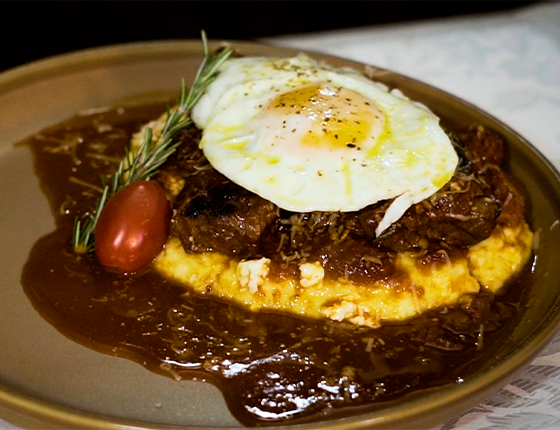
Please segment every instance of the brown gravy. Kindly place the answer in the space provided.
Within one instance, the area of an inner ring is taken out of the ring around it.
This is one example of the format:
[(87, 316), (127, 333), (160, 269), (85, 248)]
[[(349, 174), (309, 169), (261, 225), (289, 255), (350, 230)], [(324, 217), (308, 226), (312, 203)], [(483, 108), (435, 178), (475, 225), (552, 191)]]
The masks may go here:
[(480, 293), (470, 305), (430, 312), (405, 324), (388, 325), (378, 329), (358, 329), (346, 325), (297, 318), (269, 312), (253, 313), (214, 299), (197, 296), (149, 271), (133, 276), (125, 276), (109, 273), (99, 266), (93, 255), (78, 256), (72, 251), (71, 237), (74, 217), (85, 208), (93, 208), (100, 192), (97, 188), (100, 175), (108, 175), (114, 170), (132, 133), (143, 123), (159, 115), (162, 106), (146, 106), (79, 116), (30, 138), (26, 144), (33, 150), (36, 172), (51, 205), (58, 229), (37, 241), (23, 270), (22, 285), (37, 311), (64, 335), (98, 351), (131, 359), (158, 373), (176, 378), (202, 379), (214, 383), (221, 389), (231, 411), (240, 422), (250, 426), (289, 421), (298, 422), (355, 413), (354, 407), (387, 402), (412, 392), (442, 385), (460, 383), (482, 365), (486, 348), (511, 331), (523, 307), (528, 274), (523, 275), (501, 296)]

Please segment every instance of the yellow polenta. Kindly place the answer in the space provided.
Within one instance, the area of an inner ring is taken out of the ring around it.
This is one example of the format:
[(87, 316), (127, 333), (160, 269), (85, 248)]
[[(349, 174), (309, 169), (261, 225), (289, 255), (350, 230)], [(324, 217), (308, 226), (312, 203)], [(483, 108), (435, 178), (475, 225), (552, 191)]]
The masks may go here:
[(392, 279), (375, 282), (366, 286), (340, 280), (324, 279), (324, 269), (317, 263), (305, 263), (300, 266), (300, 277), (280, 282), (268, 278), (268, 259), (244, 261), (218, 253), (186, 253), (178, 238), (171, 237), (154, 265), (162, 274), (181, 283), (199, 293), (215, 296), (238, 304), (253, 310), (268, 309), (317, 318), (324, 317), (337, 321), (343, 321), (377, 328), (383, 322), (402, 321), (428, 310), (457, 303), (462, 298), (482, 290), (497, 292), (509, 278), (518, 273), (531, 255), (532, 233), (524, 223), (514, 228), (498, 226), (489, 238), (469, 249), (466, 257), (448, 258), (445, 263), (433, 263), (426, 267), (419, 258), (410, 253), (399, 253), (396, 262), (397, 268), (408, 274), (404, 282)]

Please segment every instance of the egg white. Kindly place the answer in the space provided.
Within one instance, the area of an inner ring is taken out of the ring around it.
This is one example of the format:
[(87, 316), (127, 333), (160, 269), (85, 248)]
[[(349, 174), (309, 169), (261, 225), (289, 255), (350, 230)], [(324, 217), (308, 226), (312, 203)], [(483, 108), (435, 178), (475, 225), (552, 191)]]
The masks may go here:
[(401, 217), (410, 206), (430, 196), (443, 186), (453, 175), (458, 159), (449, 139), (439, 124), (439, 119), (423, 105), (413, 102), (397, 91), (392, 91), (355, 71), (335, 68), (318, 63), (305, 55), (290, 58), (254, 57), (231, 59), (222, 66), (219, 76), (208, 88), (194, 108), (191, 115), (196, 125), (204, 131), (200, 146), (212, 166), (234, 182), (287, 210), (297, 212), (324, 211), (356, 211), (381, 200), (394, 199), (377, 228), (378, 235)]

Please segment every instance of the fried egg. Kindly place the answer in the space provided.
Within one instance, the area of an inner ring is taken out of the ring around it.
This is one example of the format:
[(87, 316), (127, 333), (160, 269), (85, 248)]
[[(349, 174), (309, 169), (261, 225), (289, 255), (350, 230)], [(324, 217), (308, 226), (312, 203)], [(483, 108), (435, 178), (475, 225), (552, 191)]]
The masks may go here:
[(377, 229), (378, 235), (401, 217), (410, 206), (430, 196), (443, 186), (453, 175), (458, 159), (450, 140), (439, 124), (439, 119), (423, 105), (413, 102), (398, 91), (392, 91), (355, 71), (323, 65), (304, 55), (291, 58), (250, 57), (231, 59), (223, 65), (217, 78), (207, 89), (193, 109), (191, 116), (196, 125), (203, 130), (200, 147), (213, 167), (232, 181), (287, 210), (297, 212), (324, 211), (356, 211), (379, 201), (393, 199)]

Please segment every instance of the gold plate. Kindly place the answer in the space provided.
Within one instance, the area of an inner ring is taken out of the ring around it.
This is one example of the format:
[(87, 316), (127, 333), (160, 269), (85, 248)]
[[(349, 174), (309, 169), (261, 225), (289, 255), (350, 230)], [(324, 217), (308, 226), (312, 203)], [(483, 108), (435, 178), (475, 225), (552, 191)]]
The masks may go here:
[[(0, 287), (0, 417), (24, 427), (59, 428), (205, 428), (240, 427), (231, 415), (218, 389), (204, 382), (188, 381), (179, 382), (152, 373), (131, 361), (101, 354), (64, 337), (38, 315), (20, 286), (21, 272), (33, 242), (55, 228), (47, 201), (34, 174), (30, 150), (13, 144), (45, 127), (67, 119), (78, 111), (114, 105), (166, 100), (179, 92), (182, 77), (190, 82), (202, 58), (201, 41), (167, 41), (114, 46), (64, 55), (23, 66), (0, 75), (0, 236), (2, 281)], [(528, 306), (515, 329), (499, 344), (486, 346), (478, 366), (462, 384), (454, 384), (406, 396), (393, 403), (359, 409), (354, 416), (334, 421), (298, 426), (302, 428), (419, 428), (437, 424), (469, 409), (506, 384), (550, 339), (560, 322), (560, 264), (557, 246), (560, 241), (560, 176), (540, 153), (521, 137), (489, 115), (450, 95), (425, 84), (386, 70), (372, 69), (376, 79), (401, 89), (406, 95), (427, 105), (450, 127), (463, 127), (476, 123), (492, 128), (507, 139), (509, 170), (524, 186), (529, 196), (529, 221), (540, 238), (532, 279), (533, 284)], [(243, 55), (294, 55), (295, 50), (241, 42), (233, 44)], [(365, 67), (357, 63), (318, 54), (309, 54), (338, 66)]]

